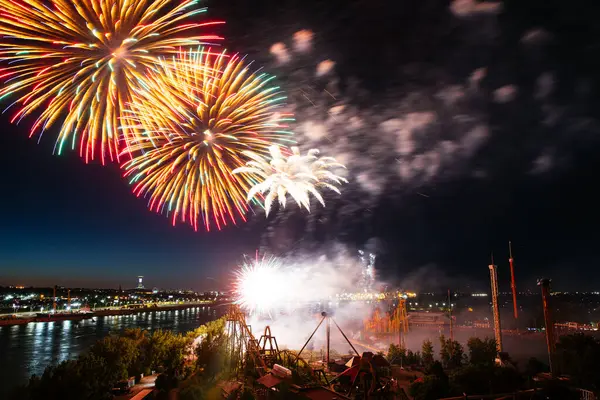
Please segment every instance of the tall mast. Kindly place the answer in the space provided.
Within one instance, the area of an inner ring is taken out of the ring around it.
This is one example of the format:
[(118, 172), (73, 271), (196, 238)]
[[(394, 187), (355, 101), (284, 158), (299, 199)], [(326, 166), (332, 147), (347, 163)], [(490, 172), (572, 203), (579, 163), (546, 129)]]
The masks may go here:
[(326, 370), (329, 371), (330, 365), (330, 345), (331, 325), (331, 317), (327, 314), (326, 321)]
[(539, 279), (538, 284), (541, 288), (545, 326), (545, 330), (547, 345), (547, 349), (549, 358), (550, 370), (551, 374), (555, 374), (553, 362), (555, 347), (554, 324), (553, 322), (549, 303), (550, 293), (550, 279)]
[(511, 286), (513, 301), (513, 314), (516, 321), (518, 318), (518, 314), (517, 295), (515, 279), (514, 266), (513, 262), (514, 262), (512, 251), (511, 241), (509, 241), (509, 259), (511, 278)]
[(56, 285), (54, 285), (53, 290), (53, 312), (56, 312), (56, 305), (57, 307), (56, 298)]
[(451, 300), (451, 293), (449, 288), (448, 291), (448, 304), (449, 318), (450, 338), (451, 341), (454, 342), (453, 329), (452, 311)]
[(498, 295), (497, 268), (497, 267), (493, 262), (493, 255), (491, 256), (492, 264), (489, 265), (491, 286), (492, 296), (493, 314), (494, 330), (497, 349), (498, 353), (501, 353), (503, 348), (502, 346), (501, 325), (499, 312)]

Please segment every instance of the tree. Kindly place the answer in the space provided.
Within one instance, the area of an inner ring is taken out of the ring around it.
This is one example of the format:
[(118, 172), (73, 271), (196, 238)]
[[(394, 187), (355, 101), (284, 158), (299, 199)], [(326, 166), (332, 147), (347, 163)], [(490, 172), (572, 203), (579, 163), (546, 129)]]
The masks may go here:
[(217, 373), (223, 371), (225, 358), (226, 338), (224, 320), (220, 320), (206, 325), (206, 330), (202, 332), (203, 337), (195, 350), (197, 358), (196, 362), (198, 367), (203, 368), (206, 375), (212, 379), (214, 378)]
[(422, 347), (422, 359), (423, 365), (426, 369), (430, 368), (434, 361), (434, 351), (432, 343), (429, 339), (428, 339), (423, 342)]
[(490, 393), (491, 383), (493, 373), (492, 366), (478, 365), (468, 365), (456, 370), (451, 374), (450, 379), (451, 385), (456, 389), (458, 393), (477, 394), (486, 394)]
[(476, 337), (473, 337), (468, 340), (467, 345), (469, 351), (470, 363), (476, 365), (494, 365), (497, 353), (496, 342), (494, 339), (486, 338), (482, 340)]
[(409, 389), (411, 396), (416, 400), (433, 400), (446, 397), (450, 394), (450, 387), (449, 380), (442, 367), (441, 363), (437, 362), (432, 363), (430, 370), (430, 375), (417, 379), (411, 385)]
[(446, 339), (444, 335), (440, 335), (440, 343), (441, 347), (440, 352), (440, 356), (443, 365), (447, 368), (458, 368), (463, 364), (464, 352), (463, 346), (459, 342), (448, 339)]
[(122, 339), (132, 341), (135, 346), (139, 349), (138, 355), (131, 362), (131, 364), (128, 369), (129, 375), (138, 375), (145, 372), (148, 366), (147, 354), (148, 340), (148, 332), (139, 328), (134, 329), (126, 329), (122, 335)]
[(75, 400), (83, 398), (93, 400), (101, 400), (110, 398), (110, 390), (116, 378), (117, 372), (111, 369), (104, 359), (98, 357), (92, 354), (86, 354), (75, 360), (64, 361), (56, 366), (47, 367), (40, 379), (32, 379), (29, 386), (29, 399), (35, 400), (40, 399), (56, 399)]
[(142, 349), (138, 346), (137, 342), (126, 337), (122, 337), (115, 335), (110, 335), (95, 343), (90, 350), (89, 353), (99, 358), (103, 358), (115, 373), (117, 379), (127, 379), (133, 373), (132, 368), (140, 355)]
[(542, 372), (548, 371), (547, 370), (547, 366), (541, 362), (541, 361), (534, 357), (531, 357), (527, 362), (525, 368), (525, 372), (528, 377), (533, 377)]
[(450, 357), (450, 353), (448, 348), (447, 341), (444, 335), (443, 334), (439, 336), (440, 346), (440, 359), (443, 365), (446, 366), (449, 362)]
[(595, 390), (600, 389), (600, 368), (596, 367), (600, 357), (600, 341), (592, 336), (581, 334), (571, 335), (561, 336), (556, 347), (556, 354), (555, 358), (558, 371), (562, 374), (570, 375), (573, 383), (580, 387)]
[(494, 366), (491, 387), (492, 392), (496, 393), (513, 392), (518, 391), (523, 384), (524, 380), (522, 376), (520, 375), (516, 369), (508, 367), (504, 367)]
[[(110, 390), (117, 381), (142, 372), (150, 367), (160, 370), (163, 366), (167, 374), (161, 374), (156, 382), (157, 389), (164, 389), (160, 396), (164, 397), (169, 389), (177, 386), (182, 372), (186, 370), (186, 363), (194, 340), (199, 334), (204, 334), (203, 347), (199, 352), (204, 366), (214, 373), (221, 370), (225, 346), (224, 320), (222, 319), (208, 324), (190, 333), (184, 335), (158, 330), (151, 334), (140, 329), (127, 330), (121, 335), (110, 335), (96, 342), (89, 351), (76, 359), (63, 362), (57, 365), (46, 368), (41, 377), (32, 377), (28, 385), (15, 392), (14, 398), (20, 400), (72, 399), (103, 400), (110, 397)], [(214, 386), (202, 386), (202, 391), (190, 390), (190, 395), (196, 397), (210, 392)], [(188, 364), (187, 368), (191, 374), (197, 364)]]
[(409, 349), (406, 354), (405, 361), (406, 364), (411, 365), (421, 365), (422, 362), (421, 353), (417, 351), (418, 352), (413, 352)]
[(401, 364), (405, 362), (406, 354), (406, 349), (402, 348), (399, 346), (392, 343), (393, 344), (390, 344), (387, 356), (387, 359), (390, 364)]

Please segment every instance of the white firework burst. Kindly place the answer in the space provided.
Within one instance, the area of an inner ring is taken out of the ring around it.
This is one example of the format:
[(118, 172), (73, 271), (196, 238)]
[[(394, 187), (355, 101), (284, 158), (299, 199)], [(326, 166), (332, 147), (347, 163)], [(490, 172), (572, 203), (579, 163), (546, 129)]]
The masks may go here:
[(250, 151), (244, 152), (247, 157), (251, 159), (246, 165), (233, 171), (234, 174), (241, 173), (255, 175), (261, 179), (248, 191), (247, 198), (248, 202), (259, 193), (264, 195), (264, 207), (268, 217), (273, 202), (276, 198), (282, 207), (285, 207), (288, 193), (300, 207), (305, 207), (310, 213), (310, 193), (325, 207), (325, 202), (319, 190), (324, 187), (341, 195), (338, 186), (349, 181), (335, 173), (331, 169), (346, 168), (332, 157), (318, 157), (319, 149), (310, 149), (306, 155), (302, 155), (297, 147), (291, 147), (291, 155), (284, 155), (278, 145), (269, 147), (271, 159), (269, 160), (262, 156)]

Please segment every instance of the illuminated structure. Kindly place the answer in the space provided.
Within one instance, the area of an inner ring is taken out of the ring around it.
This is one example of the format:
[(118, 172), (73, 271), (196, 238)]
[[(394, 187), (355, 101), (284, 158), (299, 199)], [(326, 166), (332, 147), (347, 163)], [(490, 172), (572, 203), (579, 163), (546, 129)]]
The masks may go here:
[(138, 276), (137, 278), (138, 280), (137, 287), (135, 288), (139, 289), (143, 289), (145, 288), (143, 284), (143, 276)]
[(550, 286), (551, 280), (546, 278), (538, 280), (538, 284), (541, 288), (545, 325), (545, 331), (546, 335), (547, 347), (549, 359), (549, 365), (551, 374), (554, 374), (553, 361), (555, 349), (555, 345), (554, 326), (552, 319), (551, 312), (549, 304), (550, 290)]
[(399, 303), (392, 313), (387, 312), (382, 316), (379, 309), (375, 309), (374, 313), (372, 318), (364, 321), (364, 331), (368, 333), (377, 334), (398, 334), (398, 343), (401, 347), (405, 347), (405, 334), (408, 333), (409, 329), (408, 317), (406, 309), (406, 299), (399, 299)]
[(52, 312), (56, 312), (57, 305), (56, 296), (56, 285), (54, 285), (53, 290), (53, 305)]
[(408, 321), (411, 326), (422, 327), (433, 327), (438, 329), (442, 329), (447, 323), (448, 319), (446, 313), (440, 312), (411, 312), (408, 316)]
[(491, 285), (492, 297), (493, 315), (494, 327), (494, 331), (497, 349), (498, 353), (502, 352), (502, 338), (500, 317), (499, 313), (498, 296), (497, 268), (497, 266), (493, 264), (493, 258), (492, 259), (492, 264), (489, 265)]
[(517, 295), (515, 279), (514, 266), (513, 262), (514, 260), (512, 254), (512, 248), (510, 240), (509, 242), (509, 259), (511, 278), (511, 286), (513, 302), (513, 312), (515, 320), (519, 319), (518, 318), (518, 314)]

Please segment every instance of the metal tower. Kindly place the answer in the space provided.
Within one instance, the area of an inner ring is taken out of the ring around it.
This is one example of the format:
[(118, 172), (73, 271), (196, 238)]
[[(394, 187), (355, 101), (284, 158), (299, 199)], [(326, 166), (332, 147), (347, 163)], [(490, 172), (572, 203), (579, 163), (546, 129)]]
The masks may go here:
[(516, 288), (514, 268), (511, 243), (509, 240), (509, 259), (511, 278), (511, 286), (513, 302), (513, 312), (515, 320), (519, 319), (518, 318), (517, 292)]
[(449, 323), (450, 339), (453, 344), (454, 341), (453, 322), (452, 312), (451, 293), (449, 288), (448, 290), (448, 305)]
[(398, 332), (399, 346), (402, 348), (406, 348), (405, 337), (409, 330), (408, 318), (406, 308), (406, 299), (401, 298), (395, 310), (394, 310), (392, 332)]
[(491, 285), (493, 310), (494, 330), (497, 349), (498, 353), (502, 352), (502, 341), (501, 324), (499, 311), (498, 298), (497, 266), (493, 264), (493, 257), (492, 258), (492, 264), (489, 265)]
[(56, 290), (57, 286), (55, 285), (54, 284), (53, 291), (53, 312), (56, 312), (57, 305)]
[(541, 288), (545, 325), (545, 330), (546, 336), (550, 370), (551, 374), (554, 374), (553, 358), (554, 358), (555, 347), (554, 324), (552, 319), (550, 306), (549, 304), (550, 290), (550, 286), (551, 280), (546, 278), (538, 280), (538, 284)]

